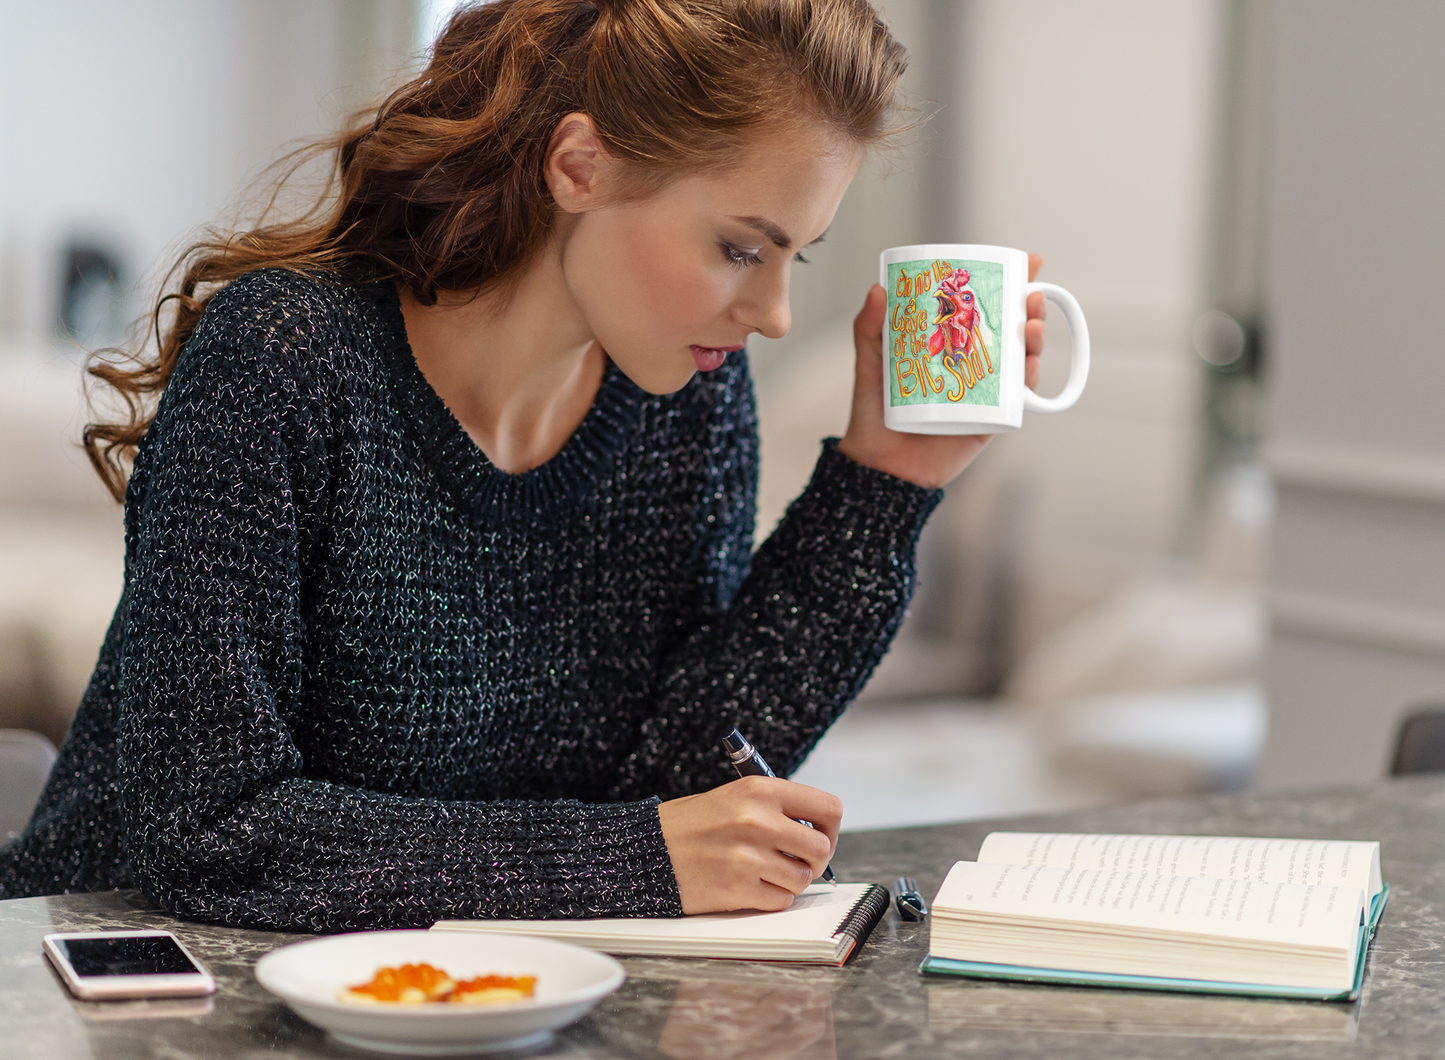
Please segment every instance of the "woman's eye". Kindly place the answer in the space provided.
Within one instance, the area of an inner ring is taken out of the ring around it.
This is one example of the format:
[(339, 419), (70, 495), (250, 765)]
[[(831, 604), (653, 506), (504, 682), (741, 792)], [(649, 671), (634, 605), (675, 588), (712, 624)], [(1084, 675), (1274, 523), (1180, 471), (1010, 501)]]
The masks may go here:
[(720, 243), (719, 246), (728, 264), (735, 268), (741, 268), (749, 266), (762, 264), (763, 260), (757, 251), (750, 250), (728, 243)]
[(793, 256), (793, 261), (797, 263), (801, 263), (805, 264), (810, 263), (810, 259), (806, 258), (803, 253), (800, 251)]

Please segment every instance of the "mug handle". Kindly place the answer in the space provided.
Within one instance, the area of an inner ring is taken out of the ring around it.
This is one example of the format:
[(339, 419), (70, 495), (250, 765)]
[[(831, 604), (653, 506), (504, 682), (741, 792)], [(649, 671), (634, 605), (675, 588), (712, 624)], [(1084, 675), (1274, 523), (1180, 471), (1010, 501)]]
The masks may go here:
[(1050, 283), (1035, 282), (1025, 285), (1025, 295), (1041, 291), (1046, 299), (1061, 308), (1069, 325), (1072, 337), (1072, 359), (1068, 380), (1060, 394), (1053, 398), (1043, 398), (1027, 387), (1023, 391), (1024, 409), (1031, 412), (1054, 413), (1063, 411), (1074, 405), (1083, 392), (1088, 376), (1090, 360), (1090, 341), (1086, 321), (1077, 300), (1066, 289)]

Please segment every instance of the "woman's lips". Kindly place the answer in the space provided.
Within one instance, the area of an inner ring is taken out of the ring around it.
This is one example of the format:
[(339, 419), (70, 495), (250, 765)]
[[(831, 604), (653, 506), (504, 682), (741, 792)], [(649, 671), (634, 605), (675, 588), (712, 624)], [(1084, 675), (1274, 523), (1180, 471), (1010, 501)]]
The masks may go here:
[(697, 366), (700, 371), (707, 372), (717, 369), (724, 363), (728, 354), (743, 349), (743, 344), (725, 347), (708, 347), (697, 345), (691, 345), (690, 350)]

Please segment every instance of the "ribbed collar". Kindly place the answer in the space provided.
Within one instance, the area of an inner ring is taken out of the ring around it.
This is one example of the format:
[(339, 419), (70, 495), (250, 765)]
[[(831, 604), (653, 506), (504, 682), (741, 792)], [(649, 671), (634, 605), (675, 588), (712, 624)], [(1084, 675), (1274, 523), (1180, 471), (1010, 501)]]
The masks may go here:
[(628, 432), (637, 421), (647, 395), (610, 362), (590, 410), (559, 452), (544, 464), (521, 474), (511, 474), (496, 467), (470, 437), (421, 372), (408, 341), (396, 286), (388, 282), (377, 285), (384, 332), (383, 341), (393, 386), (426, 459), (466, 508), (485, 521), (529, 517), (587, 494), (613, 462), (626, 443)]

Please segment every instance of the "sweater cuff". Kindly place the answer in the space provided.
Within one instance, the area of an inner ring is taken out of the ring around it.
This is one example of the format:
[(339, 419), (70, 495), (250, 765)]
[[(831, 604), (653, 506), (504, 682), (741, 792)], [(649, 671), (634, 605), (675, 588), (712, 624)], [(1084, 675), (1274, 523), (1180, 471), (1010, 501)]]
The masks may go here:
[(660, 800), (654, 797), (642, 801), (590, 805), (575, 838), (575, 863), (577, 870), (593, 877), (594, 907), (568, 903), (570, 887), (555, 896), (559, 917), (640, 917), (679, 916), (683, 914), (675, 874), (662, 831), (658, 809)]
[(923, 487), (890, 474), (861, 465), (840, 452), (838, 437), (825, 438), (822, 451), (809, 484), (788, 514), (807, 515), (807, 522), (817, 531), (836, 535), (840, 544), (845, 542), (857, 548), (868, 542), (882, 544), (889, 552), (900, 550), (911, 555), (928, 517), (944, 498), (944, 490)]

